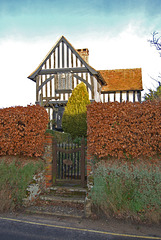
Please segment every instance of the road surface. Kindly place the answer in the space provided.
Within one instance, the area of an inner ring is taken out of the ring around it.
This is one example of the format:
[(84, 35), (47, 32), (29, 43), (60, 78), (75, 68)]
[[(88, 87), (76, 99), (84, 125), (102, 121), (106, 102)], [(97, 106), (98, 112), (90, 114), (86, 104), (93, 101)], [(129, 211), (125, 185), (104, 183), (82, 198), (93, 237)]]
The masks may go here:
[(155, 237), (146, 237), (136, 236), (134, 235), (132, 236), (124, 234), (112, 233), (102, 231), (87, 229), (83, 229), (74, 227), (64, 226), (57, 224), (52, 224), (44, 223), (36, 221), (29, 221), (21, 219), (12, 218), (0, 217), (0, 240), (57, 240), (55, 239), (62, 240), (66, 240), (70, 239), (79, 240), (93, 239), (100, 240), (134, 240), (138, 239), (141, 240), (150, 239), (152, 240), (157, 239), (161, 239), (161, 238)]

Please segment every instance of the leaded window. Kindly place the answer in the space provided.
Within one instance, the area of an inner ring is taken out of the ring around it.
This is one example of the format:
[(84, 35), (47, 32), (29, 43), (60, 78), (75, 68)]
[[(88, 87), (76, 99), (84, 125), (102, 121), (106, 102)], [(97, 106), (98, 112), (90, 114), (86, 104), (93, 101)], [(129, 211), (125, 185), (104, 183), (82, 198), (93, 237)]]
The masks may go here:
[(58, 85), (58, 90), (64, 90), (69, 89), (67, 90), (72, 89), (72, 74), (70, 73), (58, 73), (58, 82), (57, 87)]

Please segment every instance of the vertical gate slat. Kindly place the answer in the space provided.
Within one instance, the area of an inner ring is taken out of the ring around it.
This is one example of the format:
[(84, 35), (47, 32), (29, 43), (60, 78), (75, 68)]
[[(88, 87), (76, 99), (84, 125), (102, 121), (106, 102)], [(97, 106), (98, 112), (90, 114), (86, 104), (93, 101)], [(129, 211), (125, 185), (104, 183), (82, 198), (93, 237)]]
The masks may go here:
[[(61, 163), (60, 152), (59, 150), (58, 157), (58, 178), (60, 178), (61, 168)], [(57, 145), (60, 146), (60, 143)]]
[[(79, 150), (77, 153), (77, 179), (79, 179), (79, 159), (80, 161), (79, 156)], [(79, 149), (79, 140), (77, 146)]]
[(85, 140), (86, 139), (82, 138), (81, 143), (81, 183), (84, 188), (85, 185)]
[[(68, 180), (70, 176), (69, 171), (70, 173), (70, 166), (68, 164)], [(67, 149), (69, 150), (69, 136), (68, 139), (68, 145)], [(67, 156), (68, 154), (67, 158), (69, 161), (69, 158), (70, 154), (68, 152)]]
[[(65, 180), (66, 178), (66, 164), (64, 164), (65, 172)], [(66, 153), (64, 155), (66, 160)], [(65, 151), (66, 149), (66, 143), (65, 145)]]
[[(74, 179), (76, 179), (76, 151), (74, 154)], [(76, 149), (76, 144), (74, 144), (74, 149)]]
[[(61, 171), (61, 178), (63, 179), (64, 178), (63, 165), (63, 153), (62, 151), (61, 158), (62, 162)], [(62, 143), (62, 147), (63, 149), (63, 145)], [(59, 146), (60, 146), (60, 145), (59, 144)]]
[[(74, 162), (73, 161), (73, 153), (71, 153), (71, 160), (73, 164), (72, 163), (71, 170), (71, 179), (73, 179), (73, 166)], [(71, 149), (73, 149), (73, 143), (71, 143)]]
[[(85, 187), (85, 142), (84, 137), (81, 141), (81, 145), (80, 142), (76, 143), (71, 142), (73, 143), (70, 144), (68, 139), (68, 143), (57, 143), (53, 138), (53, 183), (56, 183), (57, 179), (72, 180), (81, 180), (81, 185)], [(67, 162), (63, 160), (65, 160), (66, 158)]]

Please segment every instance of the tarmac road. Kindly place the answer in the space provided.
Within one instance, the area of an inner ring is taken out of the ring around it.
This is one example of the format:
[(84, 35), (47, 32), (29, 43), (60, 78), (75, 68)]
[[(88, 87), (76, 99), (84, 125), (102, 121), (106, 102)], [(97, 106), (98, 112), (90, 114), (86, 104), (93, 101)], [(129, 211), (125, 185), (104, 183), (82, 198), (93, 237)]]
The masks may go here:
[(31, 221), (18, 218), (0, 217), (0, 240), (54, 240), (58, 239), (61, 240), (68, 239), (73, 240), (71, 239), (82, 240), (90, 239), (103, 240), (134, 240), (138, 239), (141, 240), (150, 239), (152, 240), (157, 239), (161, 239), (161, 238), (155, 237), (144, 237), (132, 235), (121, 234), (111, 233), (95, 230), (87, 229), (83, 229), (75, 227), (64, 226), (59, 224), (60, 223), (55, 224), (49, 223), (44, 223), (37, 221)]

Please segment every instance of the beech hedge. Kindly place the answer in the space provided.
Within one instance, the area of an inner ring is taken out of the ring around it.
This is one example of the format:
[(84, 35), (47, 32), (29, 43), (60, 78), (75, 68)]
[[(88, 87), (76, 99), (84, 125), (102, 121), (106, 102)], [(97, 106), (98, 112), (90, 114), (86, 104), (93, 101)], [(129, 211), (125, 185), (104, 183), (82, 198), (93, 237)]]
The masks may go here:
[(43, 145), (45, 136), (44, 134), (47, 128), (48, 120), (48, 115), (45, 108), (41, 107), (38, 105), (30, 105), (26, 107), (19, 106), (0, 109), (0, 155), (13, 155), (36, 156), (42, 156), (44, 146)]
[(146, 101), (142, 103), (123, 102), (123, 103), (114, 102), (108, 103), (97, 103), (95, 102), (87, 107), (87, 119), (88, 127), (87, 131), (88, 139), (88, 144), (89, 152), (99, 158), (102, 158), (110, 156), (120, 159), (121, 158), (138, 158), (142, 156), (149, 157), (156, 155), (161, 153), (161, 101)]

